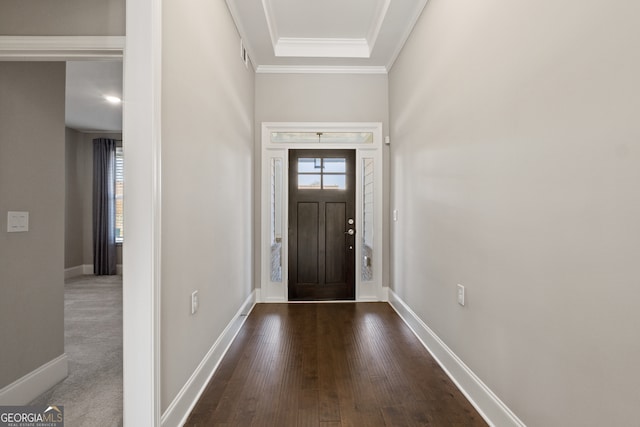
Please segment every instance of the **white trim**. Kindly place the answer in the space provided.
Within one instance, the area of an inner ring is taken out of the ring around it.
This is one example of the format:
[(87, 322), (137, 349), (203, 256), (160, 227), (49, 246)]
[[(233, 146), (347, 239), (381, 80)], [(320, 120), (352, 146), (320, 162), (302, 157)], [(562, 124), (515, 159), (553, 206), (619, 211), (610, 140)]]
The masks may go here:
[(305, 57), (328, 58), (370, 58), (370, 48), (366, 39), (362, 38), (302, 38), (280, 37), (274, 47), (274, 53), (276, 57)]
[[(390, 6), (392, 0), (383, 0), (378, 2), (371, 25), (365, 38), (336, 39), (324, 38), (292, 38), (280, 37), (271, 0), (262, 0), (262, 5), (267, 26), (275, 56), (314, 57), (348, 57), (369, 58), (373, 50)], [(232, 15), (238, 15), (236, 1), (227, 0), (229, 7), (232, 11)], [(234, 18), (237, 27), (239, 21)]]
[(392, 0), (383, 0), (379, 1), (374, 15), (375, 17), (369, 30), (367, 34), (367, 40), (370, 52), (372, 52), (376, 43), (381, 29), (390, 5)]
[(391, 290), (390, 289), (388, 286), (383, 286), (381, 291), (382, 293), (381, 297), (381, 301), (388, 302), (389, 300), (389, 294)]
[[(328, 132), (382, 132), (382, 124), (379, 122), (262, 122), (262, 129), (277, 132), (313, 132), (317, 131)], [(265, 148), (282, 148), (283, 144), (279, 143), (271, 143), (267, 134), (262, 134), (263, 139), (262, 143)], [(340, 147), (349, 148), (357, 148), (366, 145), (371, 149), (376, 149), (375, 144), (349, 143), (351, 144), (340, 144)], [(298, 148), (313, 148), (307, 143), (300, 143)], [(322, 144), (310, 144), (321, 149)], [(333, 146), (329, 148), (337, 148)]]
[[(345, 58), (369, 58), (378, 36), (390, 4), (391, 0), (383, 0), (376, 9), (375, 16), (366, 38), (310, 38), (280, 37), (277, 27), (273, 6), (270, 0), (262, 0), (262, 6), (275, 57), (322, 57)], [(226, 0), (238, 28), (239, 19), (235, 19), (235, 16), (240, 16), (237, 11), (236, 1)], [(239, 32), (244, 33), (240, 28)]]
[(496, 426), (504, 426), (525, 427), (525, 425), (491, 390), (411, 309), (396, 293), (389, 289), (389, 303), (421, 342), (463, 394), (476, 409), (489, 425)]
[(66, 353), (62, 354), (10, 384), (0, 390), (0, 405), (25, 405), (30, 402), (68, 376), (68, 359)]
[(83, 275), (93, 275), (94, 273), (94, 268), (93, 264), (86, 264), (82, 266), (83, 270)]
[(429, 0), (419, 0), (416, 4), (415, 8), (408, 25), (404, 26), (404, 31), (401, 38), (400, 38), (399, 42), (387, 63), (386, 69), (390, 71), (405, 45), (415, 26), (425, 7)]
[[(122, 59), (124, 67), (124, 97), (127, 101), (123, 108), (124, 123), (123, 138), (137, 142), (127, 147), (127, 164), (125, 168), (130, 171), (127, 192), (132, 201), (125, 206), (126, 221), (131, 227), (128, 243), (123, 253), (126, 275), (123, 291), (123, 357), (124, 425), (158, 425), (160, 417), (160, 320), (159, 316), (160, 290), (160, 192), (161, 79), (161, 0), (139, 0), (126, 3), (127, 27), (126, 47), (123, 36), (108, 41), (112, 38), (99, 37), (84, 52), (68, 38), (52, 37), (41, 38), (46, 48), (40, 52), (33, 46), (19, 54), (16, 39), (0, 36), (0, 60), (47, 60), (84, 59), (89, 60)], [(38, 39), (23, 38), (27, 44)], [(135, 283), (135, 286), (126, 286), (126, 282)], [(99, 45), (98, 40), (106, 41), (104, 45)], [(90, 38), (73, 38), (77, 41)]]
[(387, 68), (383, 66), (324, 66), (282, 65), (261, 65), (256, 67), (256, 73), (261, 74), (387, 74)]
[(78, 266), (67, 268), (64, 271), (64, 279), (66, 280), (72, 278), (81, 276), (85, 274), (84, 271), (84, 265), (78, 265)]
[[(382, 288), (382, 221), (382, 189), (383, 185), (382, 166), (382, 122), (306, 122), (302, 123), (290, 122), (279, 123), (275, 122), (263, 122), (261, 129), (261, 158), (262, 168), (260, 192), (261, 201), (260, 212), (261, 229), (260, 246), (261, 261), (260, 268), (260, 302), (286, 302), (288, 298), (288, 233), (282, 233), (282, 276), (280, 282), (273, 282), (270, 275), (271, 243), (270, 227), (271, 209), (270, 201), (271, 187), (271, 159), (282, 159), (283, 164), (282, 183), (282, 200), (281, 219), (283, 231), (288, 228), (288, 150), (309, 148), (324, 149), (352, 149), (356, 151), (356, 230), (362, 230), (362, 158), (373, 158), (375, 163), (374, 200), (375, 229), (374, 250), (374, 280), (363, 282), (361, 276), (362, 246), (356, 243), (355, 254), (356, 263), (355, 270), (356, 301), (385, 301), (385, 293)], [(372, 132), (373, 142), (331, 142), (295, 143), (271, 141), (271, 132)]]
[(95, 60), (122, 60), (125, 41), (125, 36), (0, 36), (0, 59), (5, 60), (18, 60), (22, 61), (29, 60), (43, 61), (48, 60), (80, 60), (84, 59)]
[(123, 248), (123, 394), (124, 399), (123, 422), (125, 426), (158, 426), (160, 422), (161, 401), (160, 382), (161, 352), (160, 348), (161, 232), (161, 187), (161, 106), (162, 34), (162, 0), (138, 0), (126, 2), (126, 48), (124, 52), (124, 79), (123, 130), (124, 149), (126, 154), (125, 173), (127, 177), (127, 202), (124, 208), (125, 222), (128, 226), (127, 243)]
[(225, 329), (212, 346), (191, 376), (168, 407), (162, 416), (161, 421), (161, 426), (182, 426), (186, 422), (187, 418), (208, 384), (230, 346), (242, 327), (247, 317), (253, 308), (256, 302), (256, 293), (254, 290), (240, 307), (236, 314), (229, 323)]
[(271, 39), (272, 45), (275, 51), (276, 46), (279, 39), (280, 38), (278, 33), (276, 24), (275, 22), (273, 8), (270, 0), (262, 0), (263, 9), (268, 29)]

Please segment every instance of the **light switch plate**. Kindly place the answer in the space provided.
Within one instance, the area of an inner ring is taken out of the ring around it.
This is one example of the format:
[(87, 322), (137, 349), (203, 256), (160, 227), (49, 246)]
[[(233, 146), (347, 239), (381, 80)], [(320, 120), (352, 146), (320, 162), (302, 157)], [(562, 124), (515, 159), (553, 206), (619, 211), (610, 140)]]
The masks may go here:
[(29, 231), (29, 212), (19, 211), (9, 211), (7, 221), (7, 232), (25, 232)]

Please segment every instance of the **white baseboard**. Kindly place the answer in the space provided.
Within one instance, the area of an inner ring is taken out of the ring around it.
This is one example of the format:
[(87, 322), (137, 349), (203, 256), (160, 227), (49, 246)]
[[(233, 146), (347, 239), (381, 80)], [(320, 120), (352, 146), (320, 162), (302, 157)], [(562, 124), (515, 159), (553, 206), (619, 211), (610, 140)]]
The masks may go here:
[(389, 303), (414, 333), (442, 368), (490, 426), (504, 426), (525, 427), (525, 425), (474, 373), (412, 310), (399, 296), (389, 289)]
[(63, 354), (43, 365), (0, 390), (0, 406), (10, 405), (14, 405), (18, 406), (27, 404), (68, 376), (68, 363), (67, 356), (64, 352)]
[(380, 300), (384, 302), (388, 302), (389, 300), (389, 294), (390, 288), (387, 286), (383, 286), (381, 291), (382, 293)]
[(80, 276), (84, 274), (84, 267), (83, 265), (79, 265), (74, 267), (68, 268), (64, 270), (64, 280)]
[(225, 329), (212, 346), (189, 379), (163, 414), (161, 418), (161, 426), (166, 427), (174, 427), (183, 426), (187, 418), (203, 392), (225, 354), (241, 328), (256, 302), (256, 292), (254, 290), (245, 301)]

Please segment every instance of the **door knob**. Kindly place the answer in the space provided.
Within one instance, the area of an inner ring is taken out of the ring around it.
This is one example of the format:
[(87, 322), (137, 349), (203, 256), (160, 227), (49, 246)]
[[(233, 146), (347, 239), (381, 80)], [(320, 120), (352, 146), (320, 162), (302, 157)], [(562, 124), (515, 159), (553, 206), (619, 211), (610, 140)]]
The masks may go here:
[(351, 228), (349, 229), (344, 233), (350, 235), (354, 235), (355, 233), (354, 229)]

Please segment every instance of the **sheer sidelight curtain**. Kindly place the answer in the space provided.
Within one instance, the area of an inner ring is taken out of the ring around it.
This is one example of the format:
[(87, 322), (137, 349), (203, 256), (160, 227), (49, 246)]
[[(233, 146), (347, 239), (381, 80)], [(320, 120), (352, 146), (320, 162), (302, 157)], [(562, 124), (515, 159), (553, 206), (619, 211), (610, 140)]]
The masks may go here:
[(115, 224), (115, 165), (116, 139), (98, 138), (93, 140), (94, 147), (93, 192), (93, 259), (95, 275), (116, 275), (116, 247)]

